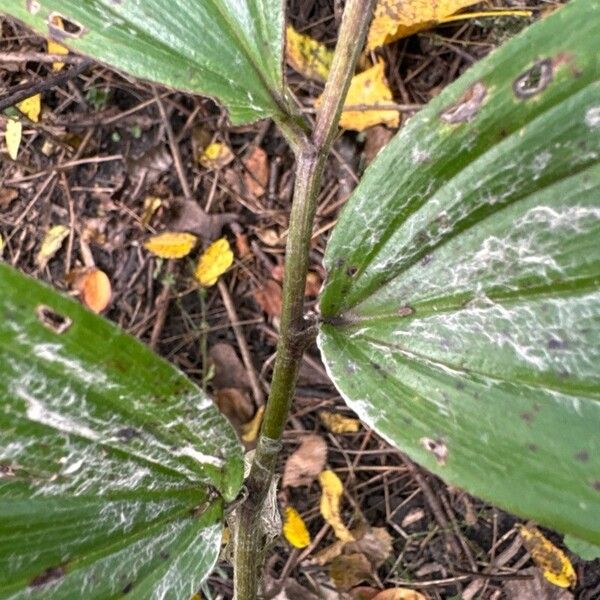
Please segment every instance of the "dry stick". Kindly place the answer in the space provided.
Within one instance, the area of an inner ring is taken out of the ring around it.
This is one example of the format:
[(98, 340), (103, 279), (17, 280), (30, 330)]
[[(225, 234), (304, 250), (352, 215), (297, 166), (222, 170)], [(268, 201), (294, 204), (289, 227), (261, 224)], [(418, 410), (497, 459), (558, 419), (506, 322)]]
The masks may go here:
[(251, 359), (251, 355), (238, 318), (232, 298), (226, 285), (220, 278), (218, 284), (219, 291), (238, 344), (244, 365), (246, 369), (256, 405), (260, 406), (264, 405), (264, 394), (255, 369)]
[(281, 438), (290, 410), (302, 355), (310, 338), (305, 327), (304, 312), (304, 292), (309, 259), (310, 240), (324, 165), (338, 130), (337, 125), (356, 62), (363, 46), (374, 6), (376, 0), (347, 0), (331, 69), (312, 136), (308, 138), (302, 133), (290, 128), (289, 123), (278, 123), (296, 154), (296, 179), (286, 251), (286, 270), (283, 289), (283, 301), (279, 339), (271, 388), (262, 427), (250, 473), (246, 483), (248, 497), (237, 512), (238, 521), (234, 537), (234, 587), (236, 600), (253, 600), (258, 597), (258, 588), (264, 559), (265, 543), (261, 522), (264, 502), (271, 484), (281, 444)]
[(68, 70), (62, 70), (57, 74), (49, 77), (40, 82), (25, 86), (12, 94), (0, 100), (0, 112), (13, 105), (35, 94), (44, 92), (52, 88), (63, 84), (75, 78), (83, 72), (95, 62), (89, 59), (84, 59), (77, 65)]
[(159, 295), (156, 301), (157, 309), (156, 319), (153, 326), (149, 345), (151, 349), (156, 350), (160, 336), (162, 332), (166, 319), (166, 317), (170, 302), (170, 296), (171, 288), (170, 281), (173, 274), (175, 265), (174, 261), (168, 261), (165, 275), (163, 279), (163, 286)]

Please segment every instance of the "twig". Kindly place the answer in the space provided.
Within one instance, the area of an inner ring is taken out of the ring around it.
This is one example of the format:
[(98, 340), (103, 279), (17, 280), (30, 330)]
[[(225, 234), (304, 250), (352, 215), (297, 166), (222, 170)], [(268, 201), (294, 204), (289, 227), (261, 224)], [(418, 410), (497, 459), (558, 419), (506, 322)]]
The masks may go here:
[(11, 94), (0, 101), (0, 112), (13, 105), (35, 94), (44, 92), (52, 88), (63, 84), (73, 79), (85, 71), (89, 67), (95, 63), (89, 59), (84, 59), (77, 65), (68, 70), (63, 70), (58, 73), (47, 78), (40, 82), (28, 85)]
[(4, 63), (15, 62), (19, 63), (28, 62), (40, 62), (44, 63), (59, 62), (67, 64), (79, 64), (87, 60), (92, 62), (82, 56), (70, 54), (66, 55), (50, 53), (32, 52), (0, 52), (0, 62)]
[(159, 339), (165, 324), (167, 312), (169, 307), (171, 287), (171, 277), (174, 272), (175, 265), (174, 261), (168, 261), (165, 274), (163, 278), (163, 287), (156, 301), (157, 309), (156, 319), (153, 326), (149, 343), (150, 348), (155, 350), (158, 344)]
[(218, 287), (224, 305), (238, 344), (244, 365), (246, 369), (256, 405), (260, 406), (264, 405), (264, 394), (262, 389), (255, 369), (251, 359), (251, 355), (238, 318), (233, 301), (225, 283), (221, 278), (218, 282)]

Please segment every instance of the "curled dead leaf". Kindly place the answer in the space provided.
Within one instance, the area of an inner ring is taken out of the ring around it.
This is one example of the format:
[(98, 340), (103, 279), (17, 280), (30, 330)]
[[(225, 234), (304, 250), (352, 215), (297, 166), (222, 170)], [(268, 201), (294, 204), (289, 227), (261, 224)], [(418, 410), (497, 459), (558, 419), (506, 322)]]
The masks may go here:
[(318, 435), (311, 434), (304, 437), (300, 445), (291, 455), (287, 460), (284, 469), (282, 482), (282, 486), (297, 487), (310, 485), (323, 469), (325, 465), (327, 456), (327, 447), (325, 441)]
[(278, 317), (281, 315), (282, 305), (282, 288), (277, 282), (272, 279), (267, 279), (260, 288), (255, 289), (254, 294), (255, 299), (265, 313), (272, 317)]
[(352, 534), (343, 523), (340, 514), (340, 506), (343, 493), (343, 484), (337, 475), (332, 470), (325, 470), (320, 474), (319, 479), (322, 489), (322, 493), (320, 503), (320, 512), (327, 523), (332, 527), (337, 538), (342, 541), (346, 542), (355, 541)]

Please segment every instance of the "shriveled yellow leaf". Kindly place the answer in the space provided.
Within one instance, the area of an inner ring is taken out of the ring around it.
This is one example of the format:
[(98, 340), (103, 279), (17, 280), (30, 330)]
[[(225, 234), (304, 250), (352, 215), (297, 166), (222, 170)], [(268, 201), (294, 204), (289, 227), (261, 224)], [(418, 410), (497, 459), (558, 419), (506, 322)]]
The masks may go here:
[(235, 157), (229, 146), (220, 142), (213, 142), (204, 149), (198, 158), (199, 163), (207, 169), (219, 169), (230, 163)]
[(324, 426), (331, 432), (336, 434), (351, 433), (355, 433), (359, 431), (360, 426), (360, 422), (358, 419), (347, 417), (341, 414), (327, 411), (319, 411), (319, 417)]
[[(66, 55), (70, 52), (66, 47), (58, 43), (51, 39), (48, 39), (47, 44), (47, 48), (48, 54), (57, 54)], [(61, 17), (57, 14), (53, 15), (51, 20), (54, 27), (64, 30), (64, 24)], [(52, 70), (56, 72), (60, 71), (64, 67), (64, 63), (56, 61), (52, 65)]]
[(5, 141), (9, 155), (13, 160), (17, 159), (18, 152), (21, 141), (22, 131), (22, 126), (21, 122), (14, 119), (8, 119), (6, 123), (5, 136)]
[(295, 70), (307, 78), (324, 82), (327, 78), (330, 70), (333, 57), (333, 51), (328, 49), (327, 47), (309, 36), (299, 33), (289, 24), (286, 30), (286, 62)]
[(37, 266), (42, 269), (46, 266), (48, 262), (58, 251), (61, 247), (63, 242), (70, 232), (70, 228), (63, 225), (57, 225), (50, 228), (43, 240), (35, 261)]
[(200, 258), (195, 272), (195, 276), (198, 282), (203, 286), (211, 286), (215, 284), (220, 276), (230, 267), (233, 262), (234, 255), (226, 238), (221, 238), (210, 245)]
[(367, 50), (372, 50), (382, 45), (431, 27), (442, 21), (447, 17), (468, 6), (475, 4), (481, 0), (438, 0), (434, 2), (430, 0), (378, 0), (368, 35)]
[(337, 538), (342, 541), (346, 542), (355, 541), (352, 534), (343, 523), (340, 514), (340, 508), (341, 498), (343, 494), (343, 484), (336, 474), (330, 470), (325, 470), (320, 474), (319, 479), (322, 489), (322, 493), (320, 503), (320, 512), (327, 523), (332, 527)]
[[(377, 106), (388, 104), (394, 100), (385, 76), (385, 63), (380, 59), (375, 65), (352, 78), (350, 86), (339, 123), (341, 128), (360, 131), (376, 125), (383, 124), (393, 127), (399, 126), (400, 121), (399, 112), (395, 110), (378, 109)], [(321, 97), (314, 102), (316, 107), (320, 107)], [(346, 107), (360, 107), (361, 110), (347, 110)]]
[(19, 110), (33, 122), (38, 122), (41, 110), (41, 94), (38, 93), (25, 99), (18, 103), (16, 105)]
[(551, 583), (562, 588), (568, 588), (574, 586), (577, 582), (577, 577), (573, 567), (569, 559), (564, 552), (552, 544), (536, 527), (529, 525), (519, 525), (518, 528), (525, 547), (531, 556), (532, 560), (542, 571), (545, 578)]
[(161, 198), (154, 196), (147, 196), (144, 200), (143, 210), (141, 218), (142, 225), (147, 226), (151, 221), (155, 213), (162, 204)]
[(283, 533), (286, 540), (293, 546), (297, 548), (305, 548), (311, 543), (310, 535), (304, 521), (298, 511), (294, 508), (288, 505), (285, 509), (284, 514)]
[(241, 430), (242, 432), (241, 437), (244, 442), (249, 443), (254, 442), (258, 435), (261, 426), (265, 408), (264, 404), (263, 406), (259, 407), (254, 416), (249, 422), (242, 425)]
[(197, 237), (192, 234), (181, 232), (166, 232), (152, 236), (144, 243), (144, 247), (153, 254), (161, 258), (170, 259), (182, 258), (188, 255), (197, 243)]

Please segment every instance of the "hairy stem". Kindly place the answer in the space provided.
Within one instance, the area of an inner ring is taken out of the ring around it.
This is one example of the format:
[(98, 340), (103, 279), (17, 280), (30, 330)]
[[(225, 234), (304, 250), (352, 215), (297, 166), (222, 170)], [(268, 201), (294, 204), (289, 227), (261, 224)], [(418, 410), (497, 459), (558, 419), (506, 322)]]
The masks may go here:
[(292, 145), (296, 154), (296, 174), (294, 194), (286, 252), (286, 263), (281, 321), (273, 378), (256, 452), (246, 484), (248, 497), (239, 510), (239, 520), (235, 536), (234, 583), (236, 600), (253, 600), (258, 597), (259, 582), (263, 565), (265, 540), (261, 522), (263, 506), (274, 475), (282, 435), (293, 397), (300, 363), (307, 339), (304, 317), (304, 292), (309, 259), (309, 250), (313, 223), (324, 166), (337, 131), (337, 125), (358, 57), (363, 46), (374, 5), (376, 0), (347, 0), (330, 73), (323, 96), (312, 137), (300, 136), (295, 138)]

